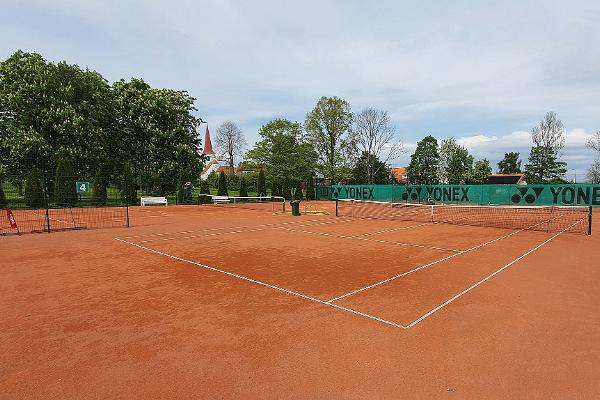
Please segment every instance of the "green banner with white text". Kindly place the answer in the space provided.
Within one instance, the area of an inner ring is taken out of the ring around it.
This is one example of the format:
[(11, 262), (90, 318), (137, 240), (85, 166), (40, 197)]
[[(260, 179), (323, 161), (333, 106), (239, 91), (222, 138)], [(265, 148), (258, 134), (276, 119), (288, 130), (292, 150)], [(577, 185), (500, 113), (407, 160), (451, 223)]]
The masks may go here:
[(385, 185), (348, 185), (318, 186), (317, 191), (317, 199), (322, 200), (349, 199), (404, 202), (417, 202), (454, 203), (505, 205), (546, 205), (569, 206), (589, 206), (600, 207), (600, 185), (584, 184), (556, 184), (552, 185), (413, 185), (407, 186)]

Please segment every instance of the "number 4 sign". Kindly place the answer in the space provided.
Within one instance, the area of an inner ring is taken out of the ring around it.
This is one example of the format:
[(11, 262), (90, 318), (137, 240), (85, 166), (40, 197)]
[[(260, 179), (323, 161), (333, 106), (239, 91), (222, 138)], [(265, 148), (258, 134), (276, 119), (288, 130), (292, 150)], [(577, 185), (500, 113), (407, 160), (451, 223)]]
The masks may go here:
[(76, 182), (76, 187), (77, 193), (87, 193), (89, 190), (89, 186), (90, 186), (89, 182)]

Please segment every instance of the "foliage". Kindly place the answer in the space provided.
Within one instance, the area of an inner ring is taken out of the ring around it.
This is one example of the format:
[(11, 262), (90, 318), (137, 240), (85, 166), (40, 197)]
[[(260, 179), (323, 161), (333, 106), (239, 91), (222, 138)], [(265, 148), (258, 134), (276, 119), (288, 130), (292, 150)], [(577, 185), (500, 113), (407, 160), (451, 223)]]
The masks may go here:
[(353, 182), (361, 184), (387, 184), (392, 183), (392, 180), (390, 172), (390, 167), (386, 164), (378, 159), (376, 156), (372, 155), (365, 151), (358, 160), (352, 172)]
[(129, 205), (137, 205), (137, 192), (132, 173), (131, 167), (129, 164), (125, 164), (123, 171), (122, 177), (121, 190), (121, 198), (123, 203)]
[(58, 162), (56, 169), (56, 173), (54, 183), (54, 196), (53, 198), (54, 202), (60, 205), (73, 207), (77, 202), (76, 183), (76, 179), (71, 162), (67, 159), (63, 159)]
[(282, 182), (281, 191), (281, 196), (285, 198), (286, 199), (290, 199), (292, 198), (291, 191), (291, 185), (289, 179), (286, 177), (284, 177)]
[(259, 131), (261, 138), (247, 154), (246, 157), (260, 166), (264, 166), (269, 174), (274, 175), (291, 178), (297, 178), (308, 175), (316, 166), (317, 156), (311, 144), (306, 141), (302, 134), (302, 127), (299, 123), (293, 122), (283, 119), (275, 119), (262, 126)]
[(516, 152), (510, 152), (505, 154), (503, 159), (498, 164), (498, 173), (505, 174), (521, 173), (521, 160), (519, 160), (520, 153)]
[(0, 208), (6, 207), (7, 203), (7, 200), (4, 192), (3, 185), (3, 181), (1, 175), (0, 178)]
[(472, 168), (473, 168), (473, 158), (465, 147), (458, 145), (454, 138), (442, 140), (439, 150), (440, 158), (440, 175), (441, 181), (450, 184), (464, 184), (468, 178)]
[(306, 181), (306, 200), (314, 200), (315, 198), (315, 191), (314, 178), (311, 176), (309, 176)]
[(210, 197), (205, 195), (210, 195), (210, 188), (207, 180), (201, 180), (199, 189), (200, 193), (199, 202), (202, 204), (209, 204), (211, 203), (211, 199)]
[(44, 197), (44, 193), (42, 188), (41, 175), (38, 169), (32, 168), (29, 172), (26, 177), (24, 196), (25, 204), (30, 207), (35, 208), (42, 208), (45, 204)]
[(411, 160), (407, 170), (408, 179), (411, 184), (436, 184), (439, 182), (438, 175), (438, 171), (440, 160), (438, 149), (438, 142), (433, 136), (429, 135), (417, 143), (416, 151), (411, 156)]
[(298, 180), (296, 183), (294, 195), (293, 196), (295, 200), (302, 200), (304, 196), (303, 197), (302, 185), (302, 181)]
[(337, 97), (321, 97), (314, 108), (307, 116), (305, 122), (305, 128), (308, 140), (312, 145), (318, 156), (319, 168), (324, 175), (329, 178), (335, 180), (341, 177), (352, 163), (352, 144), (349, 132), (351, 127), (352, 117), (349, 103), (346, 101)]
[(267, 191), (266, 190), (266, 186), (264, 170), (263, 172), (262, 168), (259, 172), (258, 176), (257, 189), (257, 195), (260, 196), (266, 196)]
[(153, 183), (152, 194), (154, 196), (164, 196), (165, 192), (162, 180), (162, 178), (161, 174), (156, 174), (153, 179)]
[(476, 162), (466, 181), (467, 184), (477, 185), (486, 183), (488, 178), (491, 174), (492, 170), (490, 162), (486, 159), (481, 159)]
[(282, 196), (282, 188), (280, 182), (280, 181), (277, 177), (273, 177), (272, 179), (271, 188), (271, 196)]
[(248, 197), (248, 191), (247, 189), (245, 177), (243, 175), (240, 177), (239, 190), (239, 196), (242, 197)]
[(596, 160), (590, 167), (587, 172), (586, 177), (586, 178), (589, 183), (596, 184), (600, 184), (600, 160)]
[(187, 169), (182, 169), (180, 172), (178, 181), (177, 190), (177, 194), (178, 204), (188, 204), (192, 203), (192, 191), (191, 184), (188, 173)]
[(107, 201), (107, 183), (105, 178), (102, 173), (97, 173), (93, 182), (92, 204), (98, 206), (102, 206), (106, 205)]
[(563, 175), (567, 172), (566, 163), (558, 161), (556, 151), (550, 147), (537, 146), (532, 148), (529, 158), (529, 163), (525, 165), (525, 171), (526, 181), (529, 183), (541, 184), (542, 183), (559, 183), (564, 181)]
[(219, 176), (218, 186), (218, 190), (217, 194), (220, 196), (228, 196), (228, 191), (227, 180), (225, 175), (222, 171)]

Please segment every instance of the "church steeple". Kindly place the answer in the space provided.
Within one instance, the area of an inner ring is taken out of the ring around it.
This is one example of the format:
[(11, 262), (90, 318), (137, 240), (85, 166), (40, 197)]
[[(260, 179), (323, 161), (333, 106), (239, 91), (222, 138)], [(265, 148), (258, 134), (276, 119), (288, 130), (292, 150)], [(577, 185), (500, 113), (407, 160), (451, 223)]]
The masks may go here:
[(204, 149), (203, 154), (208, 155), (213, 155), (215, 154), (212, 147), (211, 139), (209, 130), (208, 125), (206, 127), (204, 143)]

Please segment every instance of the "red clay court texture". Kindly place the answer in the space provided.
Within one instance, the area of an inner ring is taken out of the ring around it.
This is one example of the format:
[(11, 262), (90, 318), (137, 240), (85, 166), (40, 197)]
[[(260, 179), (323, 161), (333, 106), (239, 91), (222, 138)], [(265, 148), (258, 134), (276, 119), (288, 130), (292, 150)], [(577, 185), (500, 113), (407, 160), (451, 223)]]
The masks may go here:
[(149, 399), (153, 398), (320, 399), (600, 399), (600, 236), (583, 234), (334, 217), (334, 203), (313, 203), (312, 209), (326, 210), (329, 214), (291, 215), (218, 206), (131, 207), (132, 227), (0, 237), (1, 266), (0, 273), (0, 399)]

